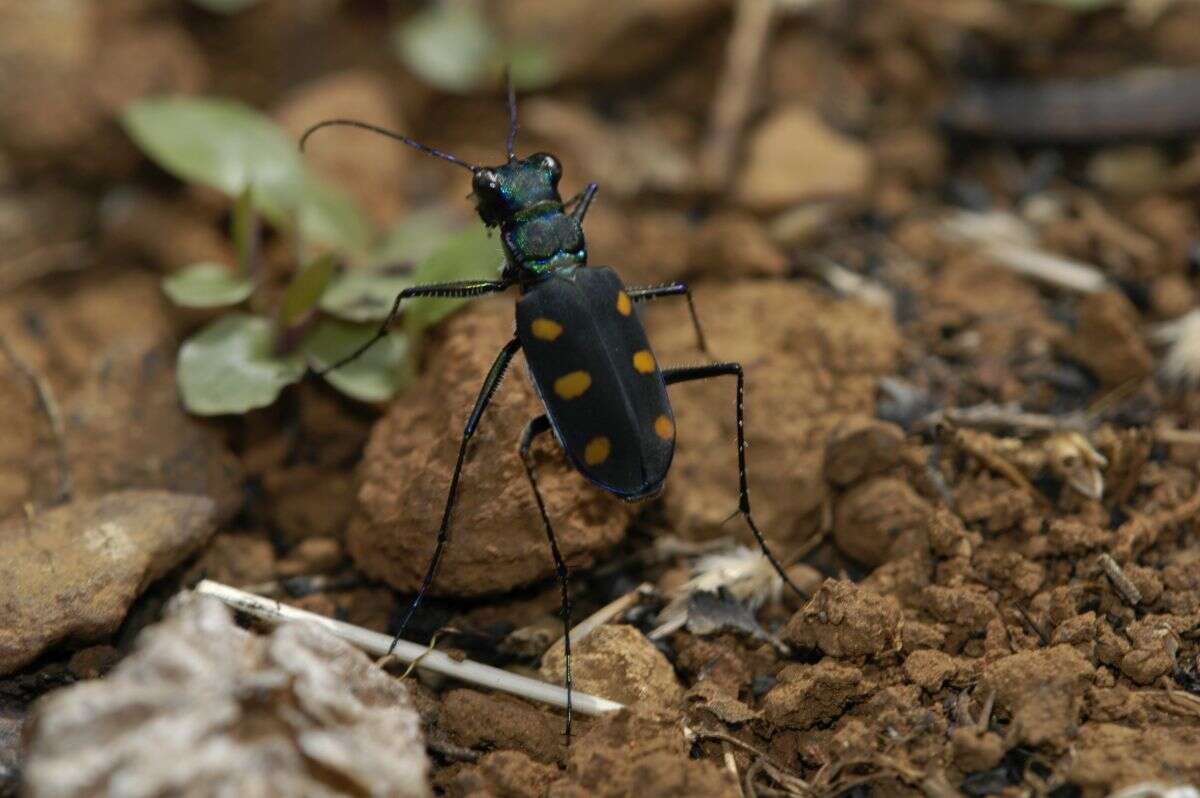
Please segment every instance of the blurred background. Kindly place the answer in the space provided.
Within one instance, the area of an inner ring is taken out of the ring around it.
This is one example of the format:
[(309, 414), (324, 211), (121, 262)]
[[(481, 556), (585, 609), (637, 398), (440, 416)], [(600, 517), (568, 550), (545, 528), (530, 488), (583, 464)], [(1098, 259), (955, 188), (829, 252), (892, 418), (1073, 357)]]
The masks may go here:
[[(489, 364), (511, 329), (511, 296), (477, 303), (416, 302), (371, 356), (324, 381), (310, 374), (366, 340), (406, 284), (494, 276), (500, 249), (475, 220), (465, 172), (389, 139), (346, 127), (321, 130), (299, 151), (300, 134), (325, 118), (352, 118), (394, 130), (478, 164), (504, 161), (506, 67), (519, 92), (518, 156), (548, 150), (562, 160), (564, 197), (595, 181), (601, 190), (584, 223), (591, 264), (614, 266), (629, 286), (688, 280), (716, 356), (746, 364), (751, 488), (757, 518), (810, 596), (831, 576), (886, 602), (897, 648), (861, 651), (810, 631), (796, 597), (768, 602), (762, 624), (802, 653), (799, 665), (774, 655), (765, 638), (680, 634), (656, 641), (674, 700), (710, 677), (765, 725), (729, 727), (832, 795), (867, 777), (907, 795), (932, 773), (954, 794), (1061, 788), (1092, 796), (1148, 778), (1200, 778), (1196, 711), (1200, 552), (1194, 528), (1199, 374), (1200, 3), (1189, 0), (456, 0), (387, 3), (359, 0), (0, 0), (0, 519), (0, 607), (14, 607), (0, 637), (0, 791), (17, 788), (30, 709), (45, 692), (108, 672), (173, 593), (203, 576), (288, 597), (310, 610), (391, 631), (429, 556), (463, 422)], [(715, 384), (674, 391), (680, 446), (666, 495), (644, 507), (629, 508), (584, 484), (549, 443), (538, 451), (550, 508), (576, 579), (577, 619), (648, 580), (667, 596), (687, 579), (689, 555), (750, 539), (727, 517), (737, 503), (732, 386)], [(537, 404), (519, 363), (477, 439), (435, 599), (413, 628), (422, 643), (446, 625), (465, 631), (442, 646), (530, 671), (552, 640), (559, 593), (514, 445)], [(501, 787), (500, 770), (475, 767), (479, 749), (515, 750), (539, 767), (570, 764), (552, 743), (560, 717), (534, 709), (520, 733), (497, 733), (509, 713), (433, 686), (418, 699), (429, 734), (476, 755), (436, 754), (434, 784), (448, 795)], [(151, 489), (208, 500), (194, 530), (136, 542), (123, 567), (96, 565), (112, 542), (82, 547), (99, 498), (122, 496), (121, 512), (179, 515), (128, 490)], [(697, 362), (684, 307), (666, 299), (645, 312), (660, 363)], [(986, 663), (1019, 652), (1057, 651), (1031, 670), (989, 675)], [(49, 511), (63, 536), (27, 549), (21, 532)], [(856, 594), (836, 600), (876, 639), (874, 606)], [(988, 701), (979, 680), (998, 697), (996, 721), (954, 737)], [(826, 715), (795, 709), (813, 696), (790, 684), (842, 696)], [(1188, 711), (1147, 716), (1148, 695), (1182, 695)], [(1069, 696), (1047, 720), (1027, 697), (1045, 689)], [(1132, 605), (1098, 558), (1103, 553), (1140, 591)], [(731, 749), (709, 742), (693, 752), (717, 764)], [(823, 657), (841, 671), (795, 677)], [(1111, 732), (1115, 721), (1136, 727), (1144, 745)], [(824, 771), (848, 750), (870, 757)], [(906, 664), (915, 649), (945, 658)], [(1064, 689), (1053, 673), (1085, 673)], [(596, 789), (575, 769), (571, 789)], [(642, 789), (670, 795), (668, 777)]]

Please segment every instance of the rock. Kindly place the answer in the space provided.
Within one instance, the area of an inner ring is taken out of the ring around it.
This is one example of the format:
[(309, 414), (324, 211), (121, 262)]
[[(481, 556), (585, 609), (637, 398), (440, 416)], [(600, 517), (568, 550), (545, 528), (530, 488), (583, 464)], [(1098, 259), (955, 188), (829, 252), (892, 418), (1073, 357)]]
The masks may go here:
[[(432, 554), (463, 427), (495, 354), (512, 333), (511, 299), (485, 307), (474, 307), (448, 321), (426, 351), (427, 371), (375, 427), (360, 469), (359, 509), (347, 532), (347, 549), (362, 570), (402, 591), (416, 591)], [(520, 355), (481, 421), (466, 460), (448, 546), (432, 590), (443, 595), (474, 596), (508, 589), (552, 576), (554, 568), (542, 523), (516, 446), (527, 422), (544, 411), (533, 390)], [(572, 469), (552, 437), (543, 435), (535, 449), (540, 487), (563, 554), (571, 568), (581, 568), (622, 539), (632, 511), (630, 506), (590, 485)]]
[(893, 597), (885, 597), (847, 581), (828, 579), (808, 603), (794, 614), (783, 631), (783, 639), (793, 645), (805, 648), (818, 648), (827, 655), (837, 657), (878, 657), (901, 650), (901, 614), (898, 602)]
[(133, 652), (104, 679), (78, 684), (51, 694), (36, 705), (29, 722), (25, 789), (28, 796), (155, 795), (179, 792), (202, 795), (353, 794), (387, 796), (429, 796), (426, 775), (428, 769), (420, 723), (404, 684), (380, 670), (361, 652), (312, 624), (289, 624), (262, 638), (237, 628), (226, 606), (206, 597), (184, 596), (173, 605), (165, 620), (140, 634)]
[(16, 521), (0, 526), (0, 618), (0, 674), (9, 673), (36, 659), (46, 648), (61, 642), (93, 642), (116, 632), (135, 597), (202, 546), (216, 529), (215, 504), (208, 498), (155, 491), (126, 491), (72, 503), (37, 515), (28, 521)]
[(1077, 328), (1071, 336), (1060, 342), (1060, 348), (1066, 355), (1079, 362), (1096, 376), (1104, 386), (1112, 387), (1143, 378), (1152, 372), (1154, 359), (1141, 335), (1139, 312), (1124, 295), (1115, 290), (1086, 294), (1080, 303)]
[(797, 729), (804, 729), (833, 720), (841, 715), (844, 708), (854, 700), (868, 694), (869, 690), (859, 669), (843, 665), (827, 658), (814, 665), (788, 665), (779, 672), (779, 683), (764, 696), (762, 703), (764, 713), (768, 720), (780, 726)]
[(905, 435), (898, 425), (864, 416), (847, 419), (834, 430), (826, 444), (824, 467), (825, 476), (832, 483), (839, 486), (847, 486), (866, 477), (887, 471), (899, 462)]
[[(305, 159), (318, 174), (351, 193), (376, 221), (382, 224), (392, 224), (401, 211), (398, 188), (404, 181), (407, 163), (418, 154), (398, 142), (369, 132), (348, 127), (324, 129), (314, 136), (306, 146)], [(405, 125), (396, 107), (394, 89), (383, 75), (363, 70), (351, 70), (326, 75), (296, 88), (279, 104), (274, 116), (296, 141), (307, 128), (323, 120), (335, 118), (358, 119), (390, 130), (404, 132)]]
[[(635, 627), (623, 624), (604, 624), (572, 649), (572, 677), (576, 689), (628, 705), (649, 704), (665, 708), (677, 707), (684, 694), (671, 664), (661, 652)], [(561, 684), (564, 678), (563, 646), (560, 640), (548, 650), (542, 659), (541, 674), (544, 680)]]
[(857, 200), (864, 195), (871, 179), (872, 165), (868, 150), (859, 142), (831, 128), (813, 110), (800, 106), (778, 109), (752, 133), (749, 140), (747, 161), (737, 181), (736, 194), (742, 204), (759, 211), (770, 211), (809, 201), (834, 199)]
[(632, 795), (641, 795), (668, 798), (735, 798), (741, 794), (731, 774), (711, 761), (690, 757), (690, 743), (681, 732), (678, 718), (672, 714), (661, 714), (644, 708), (624, 710), (597, 718), (589, 730), (571, 745), (565, 775), (549, 787), (548, 798), (619, 798)]
[[(813, 520), (829, 493), (822, 471), (824, 444), (831, 429), (848, 416), (874, 413), (877, 378), (894, 369), (898, 337), (889, 316), (857, 302), (829, 299), (793, 281), (743, 281), (730, 284), (702, 284), (694, 291), (697, 309), (716, 359), (740, 361), (745, 369), (745, 423), (749, 488), (756, 522), (769, 540), (785, 551), (788, 541), (808, 538), (814, 528)], [(675, 385), (670, 390), (679, 440), (664, 499), (676, 533), (701, 538), (738, 530), (750, 545), (754, 542), (739, 519), (723, 524), (738, 506), (734, 378), (725, 378)], [(684, 307), (668, 309), (665, 299), (647, 313), (655, 354), (662, 363), (694, 363), (698, 357)]]
[(1076, 649), (1069, 645), (1057, 645), (1049, 648), (1019, 652), (984, 664), (980, 685), (983, 690), (995, 690), (997, 706), (1008, 711), (1014, 710), (1021, 704), (1026, 693), (1031, 693), (1042, 687), (1052, 687), (1060, 692), (1080, 696), (1093, 677), (1095, 669)]
[(933, 513), (933, 507), (917, 494), (904, 480), (891, 477), (880, 477), (854, 487), (835, 502), (833, 539), (842, 552), (869, 566), (878, 566), (890, 559), (893, 546), (904, 532), (926, 528)]

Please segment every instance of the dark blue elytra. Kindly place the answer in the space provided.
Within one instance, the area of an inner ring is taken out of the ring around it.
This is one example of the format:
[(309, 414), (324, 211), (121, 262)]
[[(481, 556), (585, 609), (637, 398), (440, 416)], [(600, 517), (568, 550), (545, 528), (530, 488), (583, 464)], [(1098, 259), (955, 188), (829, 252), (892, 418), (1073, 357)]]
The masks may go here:
[(555, 434), (576, 469), (595, 484), (629, 501), (658, 493), (665, 479), (674, 451), (674, 422), (664, 380), (657, 366), (644, 329), (618, 276), (612, 269), (565, 267), (553, 271), (531, 286), (517, 304), (517, 333), (533, 379)]
[(745, 465), (742, 367), (736, 363), (714, 363), (696, 367), (660, 370), (633, 304), (658, 297), (684, 295), (701, 350), (707, 352), (690, 294), (683, 282), (644, 288), (625, 288), (614, 270), (588, 267), (582, 221), (598, 187), (594, 183), (564, 204), (558, 190), (561, 168), (556, 158), (543, 152), (518, 160), (513, 151), (517, 125), (515, 95), (509, 83), (510, 126), (505, 163), (495, 167), (477, 166), (404, 136), (357, 120), (331, 119), (310, 127), (301, 139), (301, 149), (310, 134), (327, 125), (346, 125), (375, 131), (471, 171), (475, 207), (486, 226), (499, 228), (506, 258), (500, 278), (409, 287), (401, 292), (374, 337), (321, 373), (342, 367), (386, 335), (404, 299), (415, 297), (474, 297), (518, 286), (522, 294), (516, 305), (516, 335), (497, 354), (466, 423), (433, 555), (418, 592), (401, 623), (396, 640), (400, 638), (431, 584), (449, 538), (452, 513), (469, 444), (514, 355), (523, 348), (533, 381), (546, 411), (526, 426), (519, 448), (549, 543), (561, 589), (567, 695), (566, 734), (571, 731), (571, 612), (567, 569), (537, 484), (531, 446), (536, 436), (552, 429), (576, 469), (597, 485), (629, 501), (653, 495), (661, 489), (674, 453), (674, 421), (667, 393), (668, 385), (723, 376), (737, 377), (736, 411), (739, 496), (738, 509), (773, 567), (791, 588), (800, 594), (770, 550), (751, 516)]

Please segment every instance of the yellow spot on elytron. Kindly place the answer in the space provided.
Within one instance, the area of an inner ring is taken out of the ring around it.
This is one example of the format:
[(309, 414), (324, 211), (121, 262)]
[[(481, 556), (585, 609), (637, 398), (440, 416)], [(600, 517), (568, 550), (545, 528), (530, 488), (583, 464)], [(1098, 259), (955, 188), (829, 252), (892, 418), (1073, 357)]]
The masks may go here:
[(651, 353), (647, 350), (640, 350), (633, 355), (633, 366), (639, 373), (648, 374), (653, 372), (655, 368), (655, 362)]
[(603, 463), (608, 457), (611, 451), (611, 441), (606, 437), (600, 436), (594, 438), (589, 441), (585, 448), (584, 457), (586, 463), (593, 466)]
[(630, 299), (624, 291), (619, 291), (617, 298), (616, 307), (619, 313), (624, 316), (629, 316), (632, 311), (632, 304)]
[(592, 380), (587, 371), (578, 370), (557, 379), (554, 384), (554, 391), (562, 399), (573, 399), (583, 394), (590, 387)]
[(670, 418), (665, 414), (659, 416), (655, 421), (654, 428), (657, 435), (664, 440), (671, 440), (674, 434), (674, 425)]
[(536, 318), (531, 325), (531, 330), (535, 338), (547, 341), (553, 341), (563, 333), (563, 327), (555, 321), (545, 318)]

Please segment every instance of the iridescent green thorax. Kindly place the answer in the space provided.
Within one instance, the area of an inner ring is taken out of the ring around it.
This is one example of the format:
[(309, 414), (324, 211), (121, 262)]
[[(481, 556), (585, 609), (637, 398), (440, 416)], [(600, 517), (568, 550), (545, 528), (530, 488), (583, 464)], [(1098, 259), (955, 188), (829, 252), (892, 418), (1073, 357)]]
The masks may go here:
[(516, 270), (518, 279), (529, 279), (557, 269), (586, 264), (586, 248), (581, 225), (574, 216), (566, 213), (558, 190), (561, 168), (554, 156), (539, 153), (524, 159), (514, 159), (500, 166), (475, 170), (473, 183), (477, 209), (482, 220), (490, 226), (499, 227), (510, 269)]

